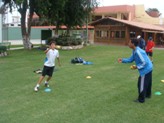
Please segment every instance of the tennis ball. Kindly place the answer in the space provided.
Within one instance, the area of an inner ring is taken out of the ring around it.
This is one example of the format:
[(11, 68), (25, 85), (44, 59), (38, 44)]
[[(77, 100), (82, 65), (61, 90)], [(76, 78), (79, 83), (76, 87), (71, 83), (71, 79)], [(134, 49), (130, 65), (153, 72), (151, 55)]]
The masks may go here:
[(134, 70), (136, 67), (136, 65), (132, 65), (133, 67)]
[(130, 66), (130, 69), (133, 69), (133, 66)]
[(136, 65), (132, 65), (131, 64), (130, 69), (134, 69), (132, 70), (136, 69)]

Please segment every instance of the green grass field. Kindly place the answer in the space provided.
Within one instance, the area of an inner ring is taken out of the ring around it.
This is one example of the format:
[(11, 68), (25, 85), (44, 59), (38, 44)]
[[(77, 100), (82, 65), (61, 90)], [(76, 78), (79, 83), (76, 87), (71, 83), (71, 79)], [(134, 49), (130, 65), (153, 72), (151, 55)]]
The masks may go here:
[[(114, 46), (89, 46), (79, 50), (65, 51), (60, 50), (61, 67), (56, 66), (56, 70), (50, 83), (50, 87), (52, 91), (48, 93), (44, 92), (45, 87), (42, 84), (39, 92), (34, 92), (33, 89), (37, 82), (40, 75), (33, 72), (35, 69), (42, 68), (45, 55), (42, 51), (35, 49), (31, 51), (24, 50), (10, 51), (8, 57), (0, 57), (0, 123), (164, 123), (164, 83), (160, 82), (160, 80), (164, 79), (164, 50), (155, 49), (154, 54), (154, 66), (153, 77), (152, 98), (147, 100), (143, 105), (132, 101), (138, 97), (137, 88), (138, 70), (130, 70), (130, 64), (121, 64), (117, 63), (117, 58), (122, 57), (128, 57), (131, 55), (131, 51), (128, 47)], [(71, 59), (75, 57), (81, 57), (86, 60), (93, 62), (93, 65), (74, 65), (70, 63)], [(154, 94), (156, 91), (160, 91), (163, 95), (157, 96)], [(91, 76), (91, 79), (86, 79), (86, 76)]]

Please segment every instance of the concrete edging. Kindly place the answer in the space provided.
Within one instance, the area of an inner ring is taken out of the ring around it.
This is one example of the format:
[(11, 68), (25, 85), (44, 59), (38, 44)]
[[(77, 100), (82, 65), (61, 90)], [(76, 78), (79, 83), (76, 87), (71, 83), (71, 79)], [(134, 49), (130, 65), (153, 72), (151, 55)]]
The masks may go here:
[(58, 46), (59, 48), (58, 49), (66, 50), (79, 49), (83, 48), (85, 46), (81, 45), (76, 45), (78, 46)]

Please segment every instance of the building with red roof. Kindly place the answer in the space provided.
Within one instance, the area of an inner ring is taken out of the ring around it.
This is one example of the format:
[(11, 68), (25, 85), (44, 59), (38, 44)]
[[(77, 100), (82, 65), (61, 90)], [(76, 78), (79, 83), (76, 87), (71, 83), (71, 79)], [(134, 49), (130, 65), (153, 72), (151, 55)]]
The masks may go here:
[(127, 45), (127, 43), (130, 39), (131, 38), (138, 37), (136, 36), (140, 35), (147, 41), (150, 35), (152, 37), (156, 44), (160, 44), (159, 40), (160, 38), (164, 38), (164, 32), (163, 19), (158, 17), (153, 17), (149, 15), (145, 12), (144, 5), (132, 5), (134, 6), (126, 5), (119, 5), (117, 6), (108, 6), (100, 7), (96, 8), (93, 14), (92, 20), (94, 21), (89, 24), (95, 27), (94, 40), (95, 42), (99, 42), (113, 44), (122, 44)]

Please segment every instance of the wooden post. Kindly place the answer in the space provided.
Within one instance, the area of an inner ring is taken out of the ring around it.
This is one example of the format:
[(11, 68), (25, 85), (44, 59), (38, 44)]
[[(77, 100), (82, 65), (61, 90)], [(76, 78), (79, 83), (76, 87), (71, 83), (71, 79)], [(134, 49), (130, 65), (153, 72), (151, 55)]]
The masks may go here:
[(154, 34), (153, 40), (156, 46), (157, 43), (157, 39), (156, 41), (157, 37), (156, 39), (157, 35), (157, 33), (154, 33)]
[(127, 45), (130, 39), (129, 31), (129, 27), (127, 26), (126, 25), (125, 35), (126, 39), (125, 37), (126, 42), (125, 40), (125, 45)]

